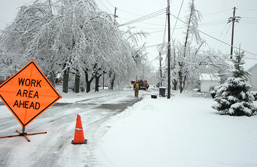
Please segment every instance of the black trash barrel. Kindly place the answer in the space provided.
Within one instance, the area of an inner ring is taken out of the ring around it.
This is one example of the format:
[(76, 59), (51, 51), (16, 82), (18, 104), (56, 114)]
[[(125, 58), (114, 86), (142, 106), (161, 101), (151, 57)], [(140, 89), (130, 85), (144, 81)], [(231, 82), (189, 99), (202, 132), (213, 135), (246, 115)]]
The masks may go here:
[(165, 97), (165, 92), (166, 88), (164, 87), (160, 87), (159, 90), (159, 96)]

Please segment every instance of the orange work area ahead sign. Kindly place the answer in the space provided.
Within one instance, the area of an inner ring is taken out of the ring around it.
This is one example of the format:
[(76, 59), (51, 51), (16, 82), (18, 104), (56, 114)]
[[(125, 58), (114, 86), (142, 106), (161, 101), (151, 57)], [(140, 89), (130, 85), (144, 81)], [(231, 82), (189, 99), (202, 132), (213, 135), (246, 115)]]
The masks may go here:
[(0, 86), (0, 96), (2, 100), (22, 126), (22, 127), (26, 127), (30, 123), (45, 111), (61, 98), (60, 94), (56, 90), (42, 72), (37, 65), (34, 60), (28, 63), (28, 64), (6, 81)]

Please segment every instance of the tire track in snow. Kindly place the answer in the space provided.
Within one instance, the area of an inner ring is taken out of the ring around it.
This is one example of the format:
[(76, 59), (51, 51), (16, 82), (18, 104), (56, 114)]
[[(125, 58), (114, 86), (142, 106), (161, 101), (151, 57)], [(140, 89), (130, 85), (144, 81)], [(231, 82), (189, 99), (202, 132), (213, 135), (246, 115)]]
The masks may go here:
[[(0, 139), (0, 166), (6, 166), (6, 167), (15, 165), (15, 161), (23, 162), (29, 166), (36, 166), (40, 167), (51, 166), (89, 166), (91, 167), (100, 163), (95, 158), (92, 151), (99, 138), (105, 134), (108, 128), (104, 127), (102, 130), (102, 125), (112, 117), (124, 110), (128, 105), (132, 105), (141, 99), (129, 98), (129, 101), (123, 101), (125, 95), (121, 94), (112, 94), (107, 96), (95, 97), (70, 104), (67, 103), (55, 105), (48, 110), (33, 122), (26, 128), (26, 132), (32, 132), (47, 131), (47, 134), (43, 134), (34, 136), (28, 136), (31, 141), (29, 144), (23, 137), (18, 137), (10, 139)], [(70, 143), (73, 138), (76, 121), (76, 116), (77, 112), (81, 115), (85, 138), (88, 138), (88, 144), (76, 146)], [(11, 131), (20, 130), (16, 128), (20, 125), (15, 119), (9, 119), (3, 119), (1, 125), (0, 134), (5, 134)], [(23, 147), (30, 147), (29, 152), (22, 153)], [(116, 100), (115, 104), (111, 104), (109, 103)], [(4, 147), (5, 144), (10, 147)], [(16, 156), (18, 154), (22, 154), (24, 155)], [(16, 147), (13, 147), (14, 143)]]

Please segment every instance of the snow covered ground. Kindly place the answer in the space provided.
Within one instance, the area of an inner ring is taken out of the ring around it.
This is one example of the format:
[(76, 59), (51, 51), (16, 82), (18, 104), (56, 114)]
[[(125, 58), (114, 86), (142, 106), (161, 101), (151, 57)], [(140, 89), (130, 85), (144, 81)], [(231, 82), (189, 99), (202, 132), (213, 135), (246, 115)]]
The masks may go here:
[(118, 116), (108, 123), (110, 129), (97, 145), (95, 152), (98, 158), (102, 162), (101, 166), (110, 167), (154, 167), (158, 166), (163, 167), (237, 167), (257, 167), (257, 151), (256, 147), (257, 139), (257, 116), (249, 117), (234, 117), (222, 115), (210, 107), (215, 103), (211, 98), (193, 97), (189, 95), (176, 95), (170, 99), (162, 98), (152, 99), (147, 95), (142, 101), (129, 108)]
[[(63, 98), (57, 103), (64, 103), (65, 105), (59, 104), (52, 107), (36, 119), (27, 127), (28, 132), (48, 131), (46, 135), (29, 136), (31, 142), (29, 143), (21, 137), (4, 139), (0, 139), (0, 166), (22, 166), (26, 167), (35, 166), (63, 166), (68, 167), (72, 166), (81, 167), (157, 167), (229, 167), (246, 166), (257, 167), (257, 151), (256, 147), (257, 139), (257, 116), (249, 117), (233, 117), (220, 114), (210, 107), (215, 103), (213, 99), (196, 96), (192, 94), (177, 94), (170, 99), (159, 97), (156, 99), (151, 99), (151, 94), (157, 94), (158, 90), (140, 91), (139, 97), (144, 99), (127, 108), (121, 113), (117, 110), (114, 111), (110, 106), (114, 104), (122, 104), (127, 101), (134, 101), (133, 90), (117, 91), (101, 91), (97, 93), (93, 92), (88, 94), (84, 93), (77, 94), (73, 93), (66, 94), (62, 94)], [(22, 128), (5, 106), (0, 105), (0, 136), (9, 135)], [(76, 113), (80, 113), (84, 129), (85, 136), (88, 140), (88, 145), (72, 145), (71, 140), (73, 139)], [(103, 104), (110, 107), (109, 109), (104, 109)]]

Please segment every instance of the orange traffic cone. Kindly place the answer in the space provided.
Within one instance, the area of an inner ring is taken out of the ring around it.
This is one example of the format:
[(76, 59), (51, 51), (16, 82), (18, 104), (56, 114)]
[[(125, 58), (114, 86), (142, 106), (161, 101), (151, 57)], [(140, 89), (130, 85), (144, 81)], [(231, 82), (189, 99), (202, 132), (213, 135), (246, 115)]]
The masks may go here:
[(87, 144), (87, 140), (84, 138), (83, 127), (82, 128), (81, 118), (79, 114), (77, 114), (77, 118), (75, 130), (74, 139), (71, 143), (74, 144)]

